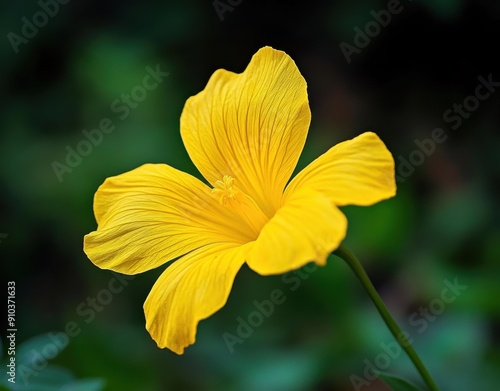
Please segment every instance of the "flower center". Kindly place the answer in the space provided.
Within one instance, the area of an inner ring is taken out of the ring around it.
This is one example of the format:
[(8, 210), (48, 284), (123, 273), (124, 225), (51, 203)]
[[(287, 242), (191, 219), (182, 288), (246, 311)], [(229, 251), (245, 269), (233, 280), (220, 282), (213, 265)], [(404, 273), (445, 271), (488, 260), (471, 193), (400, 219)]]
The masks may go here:
[(234, 185), (235, 179), (228, 175), (224, 175), (222, 180), (217, 180), (214, 187), (211, 191), (217, 198), (220, 204), (231, 209), (235, 212), (246, 222), (250, 225), (257, 235), (259, 234), (262, 228), (267, 222), (269, 219), (262, 211), (254, 200)]

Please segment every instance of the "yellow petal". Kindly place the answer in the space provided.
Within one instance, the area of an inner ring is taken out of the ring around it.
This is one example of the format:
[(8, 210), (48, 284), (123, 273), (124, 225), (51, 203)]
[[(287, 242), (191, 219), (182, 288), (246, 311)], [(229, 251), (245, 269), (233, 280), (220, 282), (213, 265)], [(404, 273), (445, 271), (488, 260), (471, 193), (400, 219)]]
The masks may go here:
[(178, 354), (182, 354), (185, 348), (195, 342), (196, 330), (199, 321), (208, 317), (223, 307), (227, 300), (236, 274), (244, 262), (246, 253), (253, 243), (237, 247), (226, 245), (216, 244), (193, 252), (176, 261), (165, 270), (154, 285), (144, 304), (147, 329), (160, 348), (168, 348)]
[(283, 190), (295, 167), (305, 141), (310, 121), (310, 113), (305, 81), (291, 58), (284, 52), (265, 47), (256, 52), (244, 73), (238, 74), (221, 69), (214, 73), (203, 91), (187, 100), (181, 118), (181, 133), (183, 141), (192, 160), (203, 175), (213, 186), (226, 175), (231, 176), (239, 188), (254, 200), (269, 218), (279, 206)]
[(282, 208), (277, 211), (275, 215), (264, 227), (248, 256), (247, 262), (250, 268), (262, 275), (278, 274), (299, 268), (310, 261), (314, 261), (321, 265), (325, 263), (327, 257), (341, 242), (345, 236), (347, 228), (347, 219), (331, 202), (327, 197), (311, 189), (304, 189), (295, 192), (288, 198)]
[(285, 198), (300, 188), (310, 188), (325, 194), (333, 202), (339, 206), (352, 204), (356, 205), (367, 206), (396, 195), (395, 170), (394, 159), (384, 144), (374, 132), (366, 132), (355, 138), (338, 144), (310, 164), (293, 179), (287, 187), (285, 194)]
[(211, 194), (210, 188), (194, 177), (166, 165), (156, 164), (147, 164), (126, 173), (108, 179), (99, 187), (94, 200), (94, 211), (99, 226), (97, 230), (84, 237), (84, 250), (92, 262), (101, 268), (110, 269), (127, 274), (133, 274), (146, 271), (201, 247), (215, 242), (244, 243), (250, 241), (253, 231), (236, 215), (219, 204)]

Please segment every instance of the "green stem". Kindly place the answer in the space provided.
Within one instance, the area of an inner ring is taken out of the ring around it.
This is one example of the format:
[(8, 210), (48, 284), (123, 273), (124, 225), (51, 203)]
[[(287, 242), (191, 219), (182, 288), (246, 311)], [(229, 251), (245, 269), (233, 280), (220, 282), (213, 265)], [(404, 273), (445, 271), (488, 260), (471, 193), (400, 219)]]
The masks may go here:
[(390, 314), (382, 300), (374, 287), (360, 262), (355, 255), (348, 250), (345, 246), (341, 245), (333, 254), (339, 257), (345, 261), (353, 271), (367, 292), (387, 326), (400, 345), (405, 351), (417, 369), (425, 383), (431, 391), (439, 391), (437, 386), (417, 354), (399, 327)]

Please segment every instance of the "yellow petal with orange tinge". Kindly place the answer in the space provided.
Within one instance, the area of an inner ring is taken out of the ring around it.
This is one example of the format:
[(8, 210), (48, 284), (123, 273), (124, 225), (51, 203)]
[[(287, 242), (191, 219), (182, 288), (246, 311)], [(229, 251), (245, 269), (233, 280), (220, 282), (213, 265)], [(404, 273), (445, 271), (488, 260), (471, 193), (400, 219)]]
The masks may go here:
[(127, 173), (109, 178), (99, 187), (94, 200), (94, 210), (99, 228), (84, 237), (84, 250), (91, 261), (99, 267), (127, 274), (133, 274), (146, 271), (203, 246), (214, 243), (228, 243), (239, 244), (249, 242), (255, 234), (238, 216), (222, 206), (218, 202), (211, 194), (211, 189), (196, 178), (166, 165), (158, 164), (146, 164)]
[(181, 133), (183, 141), (192, 160), (203, 175), (213, 186), (226, 175), (233, 177), (241, 190), (255, 201), (266, 216), (271, 217), (280, 204), (283, 190), (295, 167), (305, 141), (310, 121), (310, 113), (305, 81), (291, 58), (284, 52), (265, 47), (256, 52), (244, 73), (238, 74), (221, 69), (214, 73), (203, 91), (187, 100), (181, 118)]
[(246, 254), (251, 247), (253, 243), (236, 247), (225, 244), (214, 244), (188, 254), (171, 265), (163, 272), (153, 287), (145, 302), (144, 307), (147, 329), (160, 348), (168, 348), (178, 354), (182, 354), (185, 348), (195, 342), (196, 331), (198, 322), (208, 317), (224, 306), (229, 295), (235, 276), (244, 262)]
[(325, 263), (328, 255), (337, 248), (346, 235), (347, 225), (347, 219), (331, 202), (328, 198), (320, 193), (310, 189), (304, 189), (295, 192), (288, 198), (283, 206), (264, 227), (249, 254), (247, 260), (248, 266), (261, 275), (281, 274), (298, 268), (313, 260), (320, 265)]
[(395, 173), (395, 165), (393, 157), (379, 137), (374, 132), (366, 132), (353, 139), (337, 144), (301, 171), (288, 185), (285, 194), (285, 199), (299, 189), (307, 188), (316, 190), (324, 194), (334, 203), (339, 206), (350, 205), (366, 206), (394, 196), (396, 192)]

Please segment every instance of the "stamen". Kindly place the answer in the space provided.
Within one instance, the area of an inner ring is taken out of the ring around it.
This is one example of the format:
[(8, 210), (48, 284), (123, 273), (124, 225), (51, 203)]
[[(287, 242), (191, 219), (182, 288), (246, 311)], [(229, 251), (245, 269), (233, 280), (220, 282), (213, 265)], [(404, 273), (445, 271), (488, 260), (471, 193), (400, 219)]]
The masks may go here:
[(210, 191), (217, 196), (220, 204), (225, 206), (231, 200), (235, 200), (239, 191), (236, 187), (233, 187), (234, 179), (230, 176), (224, 175), (223, 179), (215, 181), (215, 187)]
[(234, 185), (235, 179), (228, 175), (224, 175), (222, 180), (217, 180), (214, 187), (211, 191), (217, 198), (220, 204), (224, 206), (229, 207), (235, 211), (239, 216), (251, 226), (257, 235), (269, 219), (262, 211), (254, 200)]

